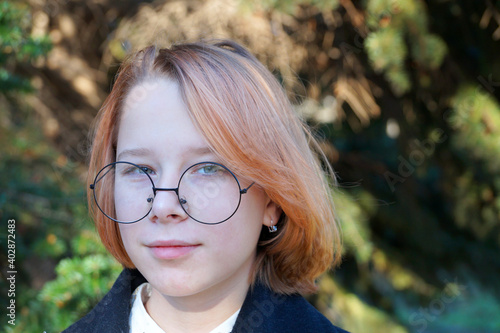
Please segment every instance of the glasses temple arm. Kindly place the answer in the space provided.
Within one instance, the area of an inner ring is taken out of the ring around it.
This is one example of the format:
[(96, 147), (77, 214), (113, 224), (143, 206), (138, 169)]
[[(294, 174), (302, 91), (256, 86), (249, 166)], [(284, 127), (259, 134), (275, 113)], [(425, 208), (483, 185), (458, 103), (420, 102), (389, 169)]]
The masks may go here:
[(251, 184), (246, 188), (240, 190), (240, 193), (243, 194), (247, 193), (247, 191), (256, 183), (254, 182)]
[(101, 177), (98, 178), (100, 179), (96, 179), (95, 178), (94, 183), (90, 184), (90, 189), (94, 190), (95, 186), (95, 184), (96, 184), (110, 172), (114, 169), (110, 168), (109, 170), (104, 173)]

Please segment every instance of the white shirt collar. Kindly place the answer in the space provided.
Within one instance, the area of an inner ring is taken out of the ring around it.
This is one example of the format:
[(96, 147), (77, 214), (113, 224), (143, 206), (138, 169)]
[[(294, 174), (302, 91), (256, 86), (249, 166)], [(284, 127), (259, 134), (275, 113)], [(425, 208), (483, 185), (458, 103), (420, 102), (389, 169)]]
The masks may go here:
[[(165, 333), (151, 317), (147, 312), (144, 305), (151, 295), (151, 285), (146, 282), (137, 287), (133, 294), (131, 299), (132, 307), (129, 320), (130, 320), (130, 333)], [(240, 310), (239, 310), (217, 327), (208, 333), (230, 333), (235, 323)], [(136, 296), (140, 294), (140, 298)]]

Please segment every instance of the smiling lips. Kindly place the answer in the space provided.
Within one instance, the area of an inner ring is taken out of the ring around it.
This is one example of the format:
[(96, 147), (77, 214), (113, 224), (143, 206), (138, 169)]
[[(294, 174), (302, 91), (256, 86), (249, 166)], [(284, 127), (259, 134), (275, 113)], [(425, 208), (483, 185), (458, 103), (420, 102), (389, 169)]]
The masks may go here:
[(159, 259), (168, 260), (179, 258), (188, 254), (194, 250), (202, 244), (195, 244), (182, 241), (172, 240), (170, 241), (157, 241), (150, 243), (146, 245), (152, 252), (155, 257)]

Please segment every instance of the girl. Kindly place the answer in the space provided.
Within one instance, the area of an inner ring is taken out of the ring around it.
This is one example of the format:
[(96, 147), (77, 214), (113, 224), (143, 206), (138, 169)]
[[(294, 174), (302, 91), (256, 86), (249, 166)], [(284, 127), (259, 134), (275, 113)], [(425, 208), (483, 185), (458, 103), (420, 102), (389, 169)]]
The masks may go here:
[(113, 88), (98, 116), (91, 155), (89, 201), (98, 232), (105, 246), (124, 268), (111, 290), (89, 314), (68, 328), (67, 332), (345, 332), (333, 325), (299, 295), (315, 291), (315, 278), (340, 260), (340, 237), (334, 214), (328, 181), (311, 147), (320, 154), (316, 142), (294, 112), (282, 87), (268, 70), (240, 45), (230, 41), (176, 45), (169, 49), (146, 48), (123, 64)]

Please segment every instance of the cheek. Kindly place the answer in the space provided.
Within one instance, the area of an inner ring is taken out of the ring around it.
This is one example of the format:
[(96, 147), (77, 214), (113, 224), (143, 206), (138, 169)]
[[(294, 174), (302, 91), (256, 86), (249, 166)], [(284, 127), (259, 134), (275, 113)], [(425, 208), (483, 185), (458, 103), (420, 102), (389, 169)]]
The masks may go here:
[(264, 215), (265, 200), (259, 197), (255, 198), (258, 200), (247, 200), (253, 198), (249, 196), (246, 198), (242, 198), (242, 202), (236, 214), (229, 220), (221, 224), (215, 234), (217, 241), (224, 246), (222, 246), (222, 251), (231, 251), (231, 249), (245, 248), (249, 250), (255, 249), (260, 235), (263, 223)]
[(136, 238), (139, 232), (137, 223), (133, 223), (135, 224), (120, 224), (119, 227), (120, 233), (122, 240), (123, 244), (128, 255), (131, 256), (129, 255), (134, 252), (131, 250), (136, 242)]
[(227, 225), (211, 232), (211, 242), (206, 244), (209, 250), (206, 254), (209, 256), (204, 259), (208, 262), (213, 262), (214, 267), (223, 270), (227, 268), (240, 265), (244, 262), (253, 261), (255, 257), (260, 230), (260, 226), (255, 223), (248, 225), (249, 220), (237, 219), (225, 222)]
[[(119, 184), (115, 186), (114, 199), (115, 209), (116, 215), (116, 219), (121, 221), (128, 222), (136, 221), (141, 222), (148, 214), (152, 206), (147, 202), (148, 198), (152, 198), (153, 196), (150, 184), (140, 185), (140, 189), (131, 190), (130, 184)], [(133, 224), (125, 225), (126, 226), (130, 226)]]
[(267, 197), (260, 189), (254, 189), (257, 190), (253, 192), (249, 192), (242, 197), (241, 204), (238, 212), (244, 215), (246, 219), (246, 223), (251, 225), (254, 228), (260, 230), (264, 222), (265, 212), (266, 214)]

